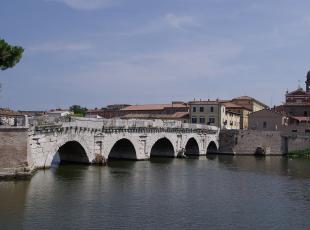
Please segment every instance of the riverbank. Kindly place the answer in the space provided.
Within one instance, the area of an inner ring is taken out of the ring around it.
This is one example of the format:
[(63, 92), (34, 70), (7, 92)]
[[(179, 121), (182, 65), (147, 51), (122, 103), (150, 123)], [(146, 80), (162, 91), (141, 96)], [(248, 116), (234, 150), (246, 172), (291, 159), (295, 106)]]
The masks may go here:
[(4, 168), (0, 169), (0, 180), (20, 180), (31, 179), (31, 177), (35, 174), (36, 170), (36, 169), (31, 168), (27, 167), (21, 167), (17, 168)]
[(288, 156), (291, 158), (310, 158), (310, 148), (306, 148), (308, 149), (302, 150), (292, 151), (288, 153)]

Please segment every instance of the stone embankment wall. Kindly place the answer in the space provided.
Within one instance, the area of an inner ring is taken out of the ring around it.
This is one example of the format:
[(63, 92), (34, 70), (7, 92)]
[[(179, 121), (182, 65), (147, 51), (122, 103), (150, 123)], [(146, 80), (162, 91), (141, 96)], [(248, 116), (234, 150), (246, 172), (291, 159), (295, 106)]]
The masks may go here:
[(291, 136), (287, 138), (288, 148), (287, 147), (288, 152), (296, 151), (297, 150), (301, 150), (310, 149), (310, 136)]
[(0, 168), (13, 168), (26, 165), (28, 161), (27, 156), (28, 158), (28, 128), (17, 128), (10, 127), (6, 128), (0, 128)]
[(255, 154), (258, 148), (263, 149), (266, 155), (281, 155), (286, 152), (284, 139), (281, 136), (281, 132), (271, 131), (264, 131), (242, 130), (222, 130), (220, 133), (220, 147), (219, 152), (225, 154), (250, 155)]

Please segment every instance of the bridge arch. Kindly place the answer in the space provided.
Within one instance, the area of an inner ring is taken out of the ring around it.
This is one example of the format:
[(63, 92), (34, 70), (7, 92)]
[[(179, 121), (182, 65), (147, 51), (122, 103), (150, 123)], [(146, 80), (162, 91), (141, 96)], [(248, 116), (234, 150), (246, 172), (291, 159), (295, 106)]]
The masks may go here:
[(218, 152), (218, 146), (216, 142), (214, 141), (210, 141), (207, 148), (207, 154), (217, 154)]
[(108, 160), (111, 159), (122, 159), (133, 160), (137, 160), (137, 151), (134, 145), (130, 140), (126, 138), (122, 138), (114, 143), (113, 147), (111, 149), (108, 154)]
[(57, 152), (54, 156), (53, 160), (56, 158), (54, 157), (58, 157), (59, 163), (72, 163), (89, 164), (90, 162), (89, 158), (87, 155), (85, 148), (77, 141), (69, 141), (67, 142), (61, 146), (59, 148)]
[(164, 137), (159, 139), (152, 145), (150, 152), (150, 157), (175, 157), (175, 149), (172, 143), (168, 138)]
[(194, 137), (190, 137), (186, 143), (185, 148), (185, 155), (198, 155), (200, 154), (200, 150), (198, 142)]

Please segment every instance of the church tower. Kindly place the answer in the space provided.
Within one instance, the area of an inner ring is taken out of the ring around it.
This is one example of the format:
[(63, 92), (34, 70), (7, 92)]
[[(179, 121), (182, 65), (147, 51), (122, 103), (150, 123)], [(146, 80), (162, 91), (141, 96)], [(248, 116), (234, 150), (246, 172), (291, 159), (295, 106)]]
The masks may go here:
[(310, 93), (310, 70), (307, 74), (306, 88), (306, 92)]

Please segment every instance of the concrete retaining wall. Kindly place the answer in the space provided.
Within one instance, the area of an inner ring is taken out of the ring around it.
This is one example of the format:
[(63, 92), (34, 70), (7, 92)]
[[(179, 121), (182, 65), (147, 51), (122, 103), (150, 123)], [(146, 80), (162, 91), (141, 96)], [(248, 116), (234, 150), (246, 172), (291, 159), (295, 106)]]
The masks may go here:
[(310, 137), (304, 136), (292, 136), (288, 138), (288, 152), (299, 150), (303, 150), (308, 149), (310, 148)]
[(27, 164), (28, 160), (27, 158), (28, 154), (28, 129), (26, 128), (0, 128), (0, 168), (12, 168), (21, 166)]
[(251, 155), (255, 154), (258, 148), (263, 149), (267, 155), (280, 155), (284, 154), (285, 150), (285, 144), (280, 132), (274, 131), (264, 131), (242, 130), (222, 130), (220, 133), (220, 147), (219, 152), (226, 154), (247, 155)]

